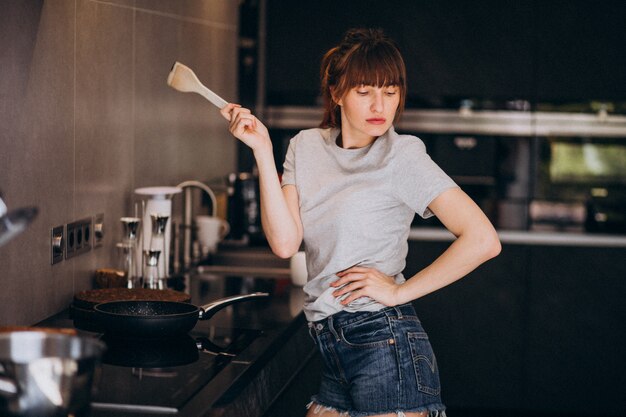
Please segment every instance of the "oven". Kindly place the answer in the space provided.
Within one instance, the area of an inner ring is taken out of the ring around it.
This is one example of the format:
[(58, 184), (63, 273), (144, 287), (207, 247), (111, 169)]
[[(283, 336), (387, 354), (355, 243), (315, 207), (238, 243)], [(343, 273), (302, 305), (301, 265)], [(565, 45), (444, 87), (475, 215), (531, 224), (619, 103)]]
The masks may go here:
[[(479, 206), (491, 221), (498, 229), (515, 230), (527, 230), (529, 226), (529, 207), (532, 200), (534, 179), (531, 167), (534, 161), (533, 136), (463, 133), (413, 133), (423, 140), (430, 156)], [(425, 220), (416, 216), (412, 226), (442, 226), (435, 217)]]
[(545, 136), (538, 139), (537, 180), (534, 200), (531, 204), (531, 215), (532, 225), (535, 229), (545, 227), (564, 229), (575, 228), (581, 231), (601, 233), (626, 233), (626, 138), (611, 137), (565, 136), (554, 137)]

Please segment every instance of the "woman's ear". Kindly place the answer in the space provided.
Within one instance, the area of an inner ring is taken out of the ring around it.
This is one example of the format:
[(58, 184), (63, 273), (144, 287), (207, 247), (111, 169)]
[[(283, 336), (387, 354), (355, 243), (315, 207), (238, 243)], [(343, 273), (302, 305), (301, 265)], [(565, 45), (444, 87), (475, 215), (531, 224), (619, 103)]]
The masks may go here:
[(336, 91), (334, 87), (330, 87), (330, 93), (333, 101), (336, 105), (341, 106), (342, 106), (342, 100), (336, 96)]

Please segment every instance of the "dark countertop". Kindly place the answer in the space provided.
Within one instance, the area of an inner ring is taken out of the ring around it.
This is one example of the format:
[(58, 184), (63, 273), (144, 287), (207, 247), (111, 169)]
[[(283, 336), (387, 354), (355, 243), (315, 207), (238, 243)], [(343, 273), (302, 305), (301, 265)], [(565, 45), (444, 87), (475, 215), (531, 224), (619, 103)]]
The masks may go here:
[[(293, 286), (290, 281), (287, 270), (261, 271), (257, 274), (250, 270), (214, 268), (210, 266), (169, 282), (169, 287), (190, 293), (192, 303), (199, 306), (223, 297), (260, 291), (267, 292), (271, 295), (266, 299), (251, 300), (225, 308), (206, 321), (199, 321), (190, 334), (192, 338), (200, 337), (213, 339), (228, 338), (233, 328), (256, 332), (260, 335), (179, 408), (162, 407), (152, 410), (148, 407), (122, 409), (118, 406), (111, 406), (108, 401), (102, 401), (102, 393), (97, 392), (92, 401), (92, 417), (113, 417), (128, 416), (145, 417), (166, 414), (180, 416), (260, 416), (298, 370), (314, 352), (314, 344), (307, 339), (306, 322), (302, 310), (304, 295), (302, 288)], [(73, 328), (74, 324), (68, 310), (38, 324), (42, 326)], [(110, 383), (112, 378), (107, 379), (111, 366), (104, 367), (100, 384)], [(81, 335), (100, 337), (100, 333), (78, 329)], [(250, 404), (257, 410), (257, 414), (251, 413)], [(204, 370), (197, 364), (199, 377)], [(247, 404), (243, 408), (238, 404)]]

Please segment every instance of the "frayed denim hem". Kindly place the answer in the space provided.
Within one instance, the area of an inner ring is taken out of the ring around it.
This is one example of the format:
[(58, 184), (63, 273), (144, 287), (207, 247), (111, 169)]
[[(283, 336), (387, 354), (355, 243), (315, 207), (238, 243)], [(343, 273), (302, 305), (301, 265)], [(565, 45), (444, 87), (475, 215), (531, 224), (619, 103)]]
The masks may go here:
[(445, 410), (445, 408), (439, 408), (442, 406), (419, 407), (414, 409), (381, 411), (373, 412), (352, 412), (343, 410), (339, 410), (334, 407), (326, 405), (321, 402), (314, 396), (305, 408), (310, 409), (313, 407), (313, 413), (322, 417), (327, 412), (334, 412), (338, 413), (339, 417), (365, 417), (388, 414), (396, 413), (398, 417), (406, 417), (406, 413), (412, 412), (413, 413), (428, 411), (428, 417), (447, 417)]
[(428, 417), (446, 417), (445, 409), (431, 409), (431, 407), (419, 407), (414, 409), (394, 410), (385, 411), (369, 412), (356, 412), (348, 414), (351, 417), (365, 417), (381, 415), (387, 414), (391, 414), (395, 413), (399, 417), (406, 417), (406, 413), (418, 413), (428, 411)]
[(335, 408), (331, 406), (326, 405), (322, 403), (314, 397), (312, 399), (306, 406), (307, 409), (311, 409), (313, 406), (313, 413), (316, 415), (323, 416), (327, 412), (334, 412), (338, 413), (339, 417), (350, 417), (349, 412), (347, 411), (342, 411)]

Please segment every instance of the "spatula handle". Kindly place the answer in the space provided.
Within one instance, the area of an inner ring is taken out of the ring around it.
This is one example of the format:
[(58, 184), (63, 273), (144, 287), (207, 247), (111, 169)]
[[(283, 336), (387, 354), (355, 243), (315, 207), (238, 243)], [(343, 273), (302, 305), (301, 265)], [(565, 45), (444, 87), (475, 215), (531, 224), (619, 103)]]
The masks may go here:
[(204, 85), (200, 85), (197, 92), (204, 97), (213, 104), (220, 109), (224, 108), (228, 103), (228, 102), (219, 96)]

